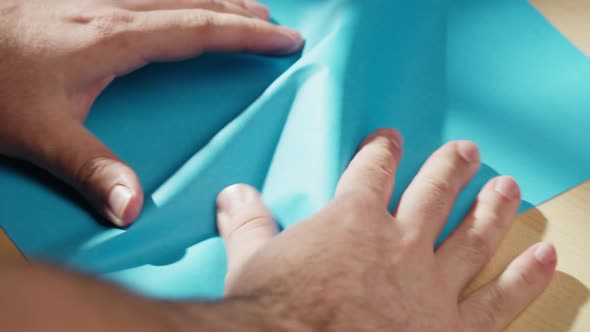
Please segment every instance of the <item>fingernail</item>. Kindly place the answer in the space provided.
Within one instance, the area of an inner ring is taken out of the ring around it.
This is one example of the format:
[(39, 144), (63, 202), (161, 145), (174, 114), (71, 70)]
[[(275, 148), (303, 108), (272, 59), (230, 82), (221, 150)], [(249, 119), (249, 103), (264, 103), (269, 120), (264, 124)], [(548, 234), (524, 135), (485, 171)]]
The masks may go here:
[(382, 128), (372, 133), (363, 140), (359, 146), (358, 150), (360, 150), (373, 141), (378, 138), (384, 138), (389, 139), (398, 150), (402, 151), (403, 145), (403, 138), (398, 130), (386, 128)]
[(127, 187), (123, 185), (116, 185), (111, 191), (109, 197), (108, 203), (111, 211), (115, 220), (113, 220), (114, 223), (122, 227), (127, 226), (127, 223), (124, 219), (124, 215), (128, 205), (134, 193)]
[(539, 244), (535, 250), (534, 255), (537, 261), (544, 265), (550, 266), (555, 264), (557, 260), (556, 252), (553, 246), (544, 242)]
[(269, 19), (269, 10), (266, 6), (255, 1), (250, 0), (246, 0), (248, 1), (245, 1), (245, 5), (248, 10), (258, 17), (262, 19), (267, 20)]
[(259, 196), (258, 192), (254, 189), (246, 185), (239, 184), (231, 186), (223, 190), (219, 195), (217, 202), (218, 211), (230, 214), (258, 198)]
[(403, 138), (398, 130), (390, 130), (391, 135), (390, 133), (389, 137), (394, 145), (399, 149), (401, 150), (402, 148), (403, 142)]
[(457, 149), (460, 156), (468, 163), (472, 163), (478, 160), (479, 158), (479, 150), (475, 144), (469, 141), (462, 141), (458, 143), (458, 145)]
[(494, 190), (503, 196), (510, 200), (518, 198), (520, 194), (520, 190), (516, 182), (510, 177), (499, 177), (496, 181), (494, 188)]
[(284, 27), (279, 27), (283, 33), (286, 38), (283, 37), (279, 42), (282, 46), (280, 48), (282, 49), (282, 53), (287, 54), (294, 53), (298, 51), (303, 47), (304, 41), (301, 35), (298, 31)]

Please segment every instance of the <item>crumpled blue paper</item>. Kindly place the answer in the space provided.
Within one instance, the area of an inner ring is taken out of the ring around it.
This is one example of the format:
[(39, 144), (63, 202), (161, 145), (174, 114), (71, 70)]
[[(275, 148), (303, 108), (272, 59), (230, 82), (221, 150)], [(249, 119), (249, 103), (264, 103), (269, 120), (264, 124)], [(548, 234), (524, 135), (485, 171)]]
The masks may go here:
[(392, 207), (428, 155), (444, 142), (454, 139), (471, 139), (481, 147), (484, 165), (477, 176), (463, 192), (439, 241), (445, 238), (462, 219), (482, 185), (495, 174), (511, 174), (521, 183), (524, 200), (523, 211), (589, 178), (590, 150), (586, 148), (590, 119), (590, 61), (562, 37), (533, 7), (523, 0), (452, 0), (360, 0), (267, 0), (276, 22), (299, 29), (307, 40), (302, 54), (281, 58), (250, 55), (207, 55), (193, 60), (171, 64), (155, 64), (115, 81), (98, 99), (85, 125), (137, 171), (147, 196), (145, 210), (135, 225), (124, 231), (102, 225), (72, 190), (30, 165), (5, 159), (0, 160), (0, 224), (27, 256), (44, 259), (96, 274), (151, 296), (167, 298), (218, 297), (222, 294), (226, 257), (215, 227), (215, 196), (222, 188), (235, 183), (248, 183), (259, 188), (283, 228), (318, 211), (331, 199), (338, 179), (363, 137), (380, 127), (398, 127), (405, 138), (405, 154), (400, 167)]

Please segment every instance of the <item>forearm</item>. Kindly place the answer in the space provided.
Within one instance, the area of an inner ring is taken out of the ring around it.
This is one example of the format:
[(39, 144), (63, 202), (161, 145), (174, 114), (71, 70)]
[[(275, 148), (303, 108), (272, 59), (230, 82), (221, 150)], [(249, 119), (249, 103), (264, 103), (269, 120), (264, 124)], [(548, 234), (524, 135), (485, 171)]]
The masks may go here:
[(4, 266), (0, 268), (0, 329), (10, 331), (89, 331), (126, 331), (166, 332), (175, 331), (221, 331), (225, 332), (238, 331), (298, 331), (302, 330), (281, 318), (255, 299), (236, 299), (212, 303), (182, 302), (173, 302), (150, 300), (103, 282), (81, 275), (63, 271), (46, 266), (34, 265), (32, 266)]

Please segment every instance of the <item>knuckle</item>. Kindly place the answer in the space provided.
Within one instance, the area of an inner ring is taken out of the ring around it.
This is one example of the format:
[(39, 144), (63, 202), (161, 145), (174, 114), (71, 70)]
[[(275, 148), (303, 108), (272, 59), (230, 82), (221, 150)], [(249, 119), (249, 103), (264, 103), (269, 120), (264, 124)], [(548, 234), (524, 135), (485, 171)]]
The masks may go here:
[(241, 7), (246, 8), (247, 8), (246, 0), (235, 0), (235, 3)]
[(493, 285), (488, 291), (484, 298), (480, 301), (473, 305), (477, 311), (476, 320), (477, 320), (476, 325), (482, 327), (491, 327), (496, 325), (496, 322), (501, 313), (503, 312), (506, 306), (506, 297), (502, 291), (497, 287)]
[(220, 0), (204, 0), (204, 4), (203, 2), (204, 7), (208, 8), (217, 9), (224, 9), (228, 8), (228, 4), (224, 1)]
[(90, 14), (84, 13), (75, 15), (72, 19), (75, 23), (83, 24), (88, 27), (91, 31), (99, 40), (112, 39), (127, 28), (135, 20), (133, 14), (127, 11), (114, 9), (110, 9), (106, 11), (99, 11)]
[(369, 218), (373, 211), (376, 211), (376, 205), (370, 197), (366, 193), (354, 192), (340, 198), (338, 202), (334, 202), (332, 205), (335, 209), (340, 211), (343, 216), (343, 220), (356, 224), (360, 221), (363, 221)]
[(495, 230), (500, 230), (504, 229), (504, 226), (508, 220), (503, 214), (501, 210), (502, 206), (496, 205), (490, 205), (481, 201), (479, 203), (479, 208), (475, 209), (474, 216), (476, 220), (485, 221), (485, 223), (491, 226)]
[(223, 3), (230, 4), (236, 6), (243, 7), (241, 8), (246, 8), (246, 0), (218, 0), (221, 2), (225, 2)]
[(253, 232), (269, 230), (272, 225), (270, 216), (264, 215), (255, 215), (249, 217), (242, 220), (238, 220), (232, 224), (227, 233), (227, 238), (234, 238), (239, 236), (243, 236), (244, 234)]
[(525, 288), (529, 288), (535, 284), (536, 279), (534, 278), (534, 274), (527, 270), (523, 268), (519, 268), (514, 271), (515, 283), (520, 287)]
[[(269, 22), (264, 22), (260, 20), (248, 19), (246, 18), (241, 21), (240, 25), (243, 26), (244, 31), (249, 35), (256, 36), (263, 36), (266, 32), (271, 32), (274, 34), (281, 33), (280, 31), (275, 29), (275, 27), (272, 27), (271, 30), (268, 30)], [(252, 48), (252, 41), (246, 40), (247, 48), (250, 49)]]
[(364, 195), (362, 196), (359, 195), (348, 202), (348, 209), (350, 214), (351, 212), (351, 215), (361, 215), (366, 216), (367, 212), (373, 209), (374, 205), (370, 199), (366, 199), (368, 198)]
[(497, 287), (491, 287), (490, 290), (489, 297), (487, 300), (487, 307), (486, 305), (487, 310), (482, 310), (488, 314), (485, 316), (493, 316), (488, 318), (488, 320), (493, 321), (494, 317), (498, 316), (502, 312), (506, 305), (506, 297), (503, 291)]
[(220, 18), (217, 18), (208, 11), (196, 11), (194, 12), (190, 12), (185, 14), (182, 20), (183, 25), (188, 26), (194, 26), (198, 29), (205, 33), (209, 32), (216, 27), (217, 23)]
[(482, 199), (478, 199), (477, 206), (474, 215), (476, 219), (490, 221), (496, 221), (500, 219), (500, 208), (503, 207), (495, 202), (491, 202), (488, 200)]
[(406, 256), (411, 258), (415, 257), (415, 253), (424, 246), (424, 238), (420, 232), (413, 230), (415, 231), (404, 232), (399, 242), (400, 243), (400, 247), (405, 249)]
[(427, 188), (431, 195), (436, 196), (445, 196), (454, 191), (455, 189), (450, 179), (440, 176), (435, 176), (431, 175), (429, 176), (425, 176), (422, 180), (424, 184)]
[(480, 233), (472, 231), (467, 231), (458, 242), (460, 242), (461, 250), (459, 251), (463, 261), (467, 264), (471, 266), (476, 266), (478, 267), (484, 264), (489, 260), (490, 256), (490, 245), (486, 237)]
[(474, 317), (475, 323), (474, 325), (481, 328), (487, 328), (495, 326), (497, 318), (496, 319), (497, 312), (489, 307), (485, 305), (478, 305), (478, 314)]
[(94, 180), (98, 175), (103, 173), (108, 166), (112, 163), (112, 160), (104, 157), (97, 157), (88, 160), (81, 165), (74, 174), (74, 178), (77, 183), (83, 188), (87, 188), (91, 186)]

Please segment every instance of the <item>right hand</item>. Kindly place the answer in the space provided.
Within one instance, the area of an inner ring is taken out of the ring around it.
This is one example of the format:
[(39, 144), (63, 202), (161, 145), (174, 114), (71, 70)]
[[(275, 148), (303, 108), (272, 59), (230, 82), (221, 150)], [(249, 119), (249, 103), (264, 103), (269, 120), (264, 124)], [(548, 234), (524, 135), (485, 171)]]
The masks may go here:
[(492, 179), (481, 191), (470, 212), (460, 226), (438, 249), (434, 250), (434, 243), (446, 221), (460, 191), (475, 174), (480, 164), (478, 149), (473, 143), (464, 141), (447, 143), (430, 157), (403, 195), (393, 216), (387, 209), (394, 185), (396, 169), (401, 157), (401, 138), (395, 130), (379, 130), (366, 140), (340, 180), (333, 201), (318, 213), (278, 234), (276, 224), (254, 188), (243, 185), (235, 185), (223, 191), (218, 198), (218, 224), (228, 251), (227, 299), (249, 299), (262, 307), (264, 312), (296, 330), (327, 331), (470, 332), (494, 332), (502, 330), (548, 286), (556, 266), (556, 253), (552, 245), (545, 243), (536, 244), (520, 255), (496, 279), (464, 298), (462, 293), (495, 253), (517, 212), (520, 202), (520, 190), (512, 178), (503, 176)]

